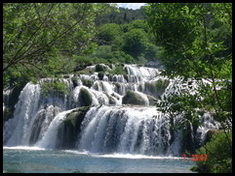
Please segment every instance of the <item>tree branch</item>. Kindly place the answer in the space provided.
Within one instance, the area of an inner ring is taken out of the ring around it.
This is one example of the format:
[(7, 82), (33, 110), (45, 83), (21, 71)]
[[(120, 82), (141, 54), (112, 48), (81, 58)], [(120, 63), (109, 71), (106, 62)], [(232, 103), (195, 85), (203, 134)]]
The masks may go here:
[[(13, 58), (11, 60), (9, 64), (11, 66), (18, 62), (18, 61), (22, 59), (17, 60), (17, 58), (19, 58), (23, 56), (32, 46), (32, 45), (24, 52), (19, 56), (18, 55), (23, 49), (24, 48), (27, 46), (28, 42), (34, 38), (35, 38), (37, 32), (41, 30), (42, 25), (45, 23), (48, 18), (50, 13), (55, 6), (57, 4), (52, 4), (52, 5), (48, 11), (48, 12), (45, 18), (34, 33), (30, 36), (22, 46), (17, 52)], [(4, 68), (3, 71), (3, 72), (7, 70), (10, 67), (8, 66)]]
[[(50, 47), (49, 48), (53, 46), (54, 42), (58, 41), (58, 39), (62, 37), (66, 34), (73, 28), (82, 21), (83, 17), (82, 19), (83, 16), (81, 16), (81, 17), (77, 22), (67, 29), (60, 33), (56, 36), (51, 41), (44, 45), (40, 48), (39, 48), (36, 50), (26, 55), (21, 58), (18, 59), (18, 61), (23, 60), (23, 59), (28, 57), (29, 56), (34, 54), (40, 51), (41, 50), (45, 49), (46, 47)], [(42, 51), (45, 52), (45, 51), (46, 50)]]

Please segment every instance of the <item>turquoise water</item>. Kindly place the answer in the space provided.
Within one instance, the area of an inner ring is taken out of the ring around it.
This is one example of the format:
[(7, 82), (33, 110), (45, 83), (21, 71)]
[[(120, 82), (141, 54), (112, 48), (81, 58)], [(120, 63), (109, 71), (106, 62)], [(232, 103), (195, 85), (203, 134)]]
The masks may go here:
[(188, 173), (192, 172), (189, 169), (194, 166), (194, 162), (189, 159), (183, 159), (180, 157), (155, 157), (139, 155), (119, 154), (102, 155), (86, 153), (81, 153), (74, 151), (52, 150), (43, 150), (35, 148), (24, 147), (16, 148), (8, 148), (4, 147), (3, 152), (3, 172), (16, 173), (77, 173), (81, 172), (82, 173)]

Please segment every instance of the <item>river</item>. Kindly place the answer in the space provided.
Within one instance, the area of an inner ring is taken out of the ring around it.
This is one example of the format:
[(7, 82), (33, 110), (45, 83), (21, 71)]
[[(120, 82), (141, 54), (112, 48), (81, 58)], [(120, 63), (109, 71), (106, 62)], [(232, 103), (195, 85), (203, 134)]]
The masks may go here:
[(168, 157), (148, 156), (142, 155), (120, 154), (112, 154), (102, 155), (94, 154), (87, 152), (79, 152), (71, 150), (47, 150), (34, 147), (3, 147), (3, 172), (10, 173), (192, 173), (189, 169), (195, 165), (193, 161), (190, 158), (184, 159), (181, 157)]

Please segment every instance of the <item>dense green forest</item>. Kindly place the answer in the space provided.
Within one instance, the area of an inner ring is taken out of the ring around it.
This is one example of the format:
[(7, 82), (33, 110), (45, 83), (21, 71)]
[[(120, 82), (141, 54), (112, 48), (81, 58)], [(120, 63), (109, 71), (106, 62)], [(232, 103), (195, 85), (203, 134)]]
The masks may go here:
[[(14, 86), (22, 81), (35, 80), (39, 78), (58, 75), (78, 71), (88, 65), (98, 63), (135, 63), (144, 64), (149, 60), (156, 60), (158, 47), (154, 44), (153, 37), (145, 20), (143, 20), (144, 16), (144, 9), (134, 10), (130, 10), (122, 8), (117, 8), (108, 4), (47, 4), (35, 3), (29, 4), (25, 3), (15, 4), (5, 3), (4, 8), (3, 20), (4, 26), (4, 58), (3, 63), (4, 87), (10, 86)], [(61, 11), (62, 8), (67, 10)]]
[[(185, 121), (181, 125), (192, 123), (194, 127), (199, 125), (199, 116), (201, 112), (196, 109), (213, 112), (216, 120), (221, 123), (221, 130), (213, 133), (210, 141), (195, 152), (199, 154), (208, 154), (208, 161), (199, 161), (194, 169), (199, 172), (232, 172), (232, 152), (232, 62), (232, 3), (151, 3), (147, 6), (136, 10), (118, 8), (114, 5), (102, 3), (3, 3), (3, 87), (8, 88), (22, 85), (29, 81), (36, 81), (40, 78), (49, 77), (59, 77), (63, 74), (82, 72), (86, 66), (99, 63), (114, 64), (134, 63), (143, 65), (150, 61), (160, 61), (165, 68), (163, 74), (170, 77), (181, 76), (185, 78), (193, 78), (197, 80), (199, 86), (197, 95), (192, 95), (187, 92), (180, 94), (173, 94), (156, 105), (164, 111), (170, 112), (173, 118), (178, 114), (183, 112)], [(117, 67), (116, 73), (122, 74), (122, 70)], [(204, 80), (210, 81), (210, 85), (204, 84)]]
[(144, 20), (146, 19), (146, 15), (144, 9), (144, 7), (142, 7), (139, 9), (134, 10), (132, 9), (128, 9), (120, 7), (115, 11), (116, 10), (109, 12), (111, 13), (103, 14), (98, 14), (96, 18), (95, 19), (95, 24), (98, 25), (102, 25), (107, 23), (111, 23), (122, 24), (128, 23), (134, 20)]

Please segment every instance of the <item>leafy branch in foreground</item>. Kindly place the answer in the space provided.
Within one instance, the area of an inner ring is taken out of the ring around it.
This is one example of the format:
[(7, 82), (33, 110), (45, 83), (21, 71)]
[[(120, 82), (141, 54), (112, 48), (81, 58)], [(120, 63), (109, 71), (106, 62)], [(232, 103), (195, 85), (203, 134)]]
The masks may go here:
[[(76, 3), (49, 3), (45, 4), (41, 3), (3, 3), (3, 62), (4, 86), (9, 86), (9, 84), (16, 84), (15, 78), (19, 83), (22, 79), (48, 76), (48, 74), (55, 74), (58, 72), (63, 72), (66, 67), (70, 62), (65, 58), (70, 58), (72, 55), (85, 53), (89, 53), (89, 52), (93, 46), (91, 39), (95, 34), (94, 25), (95, 12), (101, 12), (103, 8), (107, 9), (106, 4)], [(18, 73), (14, 76), (12, 77), (13, 73)], [(49, 69), (52, 65), (53, 69)], [(55, 62), (54, 58), (58, 59)]]
[[(182, 113), (185, 120), (198, 121), (199, 116), (194, 108), (204, 109), (212, 113), (215, 120), (220, 122), (221, 126), (220, 130), (223, 131), (226, 148), (224, 148), (227, 152), (231, 151), (231, 139), (229, 136), (232, 130), (232, 51), (231, 31), (232, 27), (232, 3), (153, 3), (146, 7), (146, 12), (148, 16), (148, 22), (151, 29), (155, 36), (157, 44), (163, 48), (163, 52), (161, 60), (165, 68), (165, 74), (171, 77), (180, 76), (197, 80), (198, 87), (196, 96), (192, 95), (190, 90), (179, 94), (176, 92), (164, 100), (161, 104), (168, 103), (164, 110), (172, 114), (173, 119), (177, 113)], [(218, 168), (216, 172), (223, 172), (224, 168)], [(208, 80), (209, 84), (204, 84), (204, 80)], [(216, 155), (220, 152), (216, 149)], [(232, 170), (228, 166), (227, 171)], [(212, 169), (207, 172), (214, 172)], [(229, 164), (232, 160), (227, 160)]]

